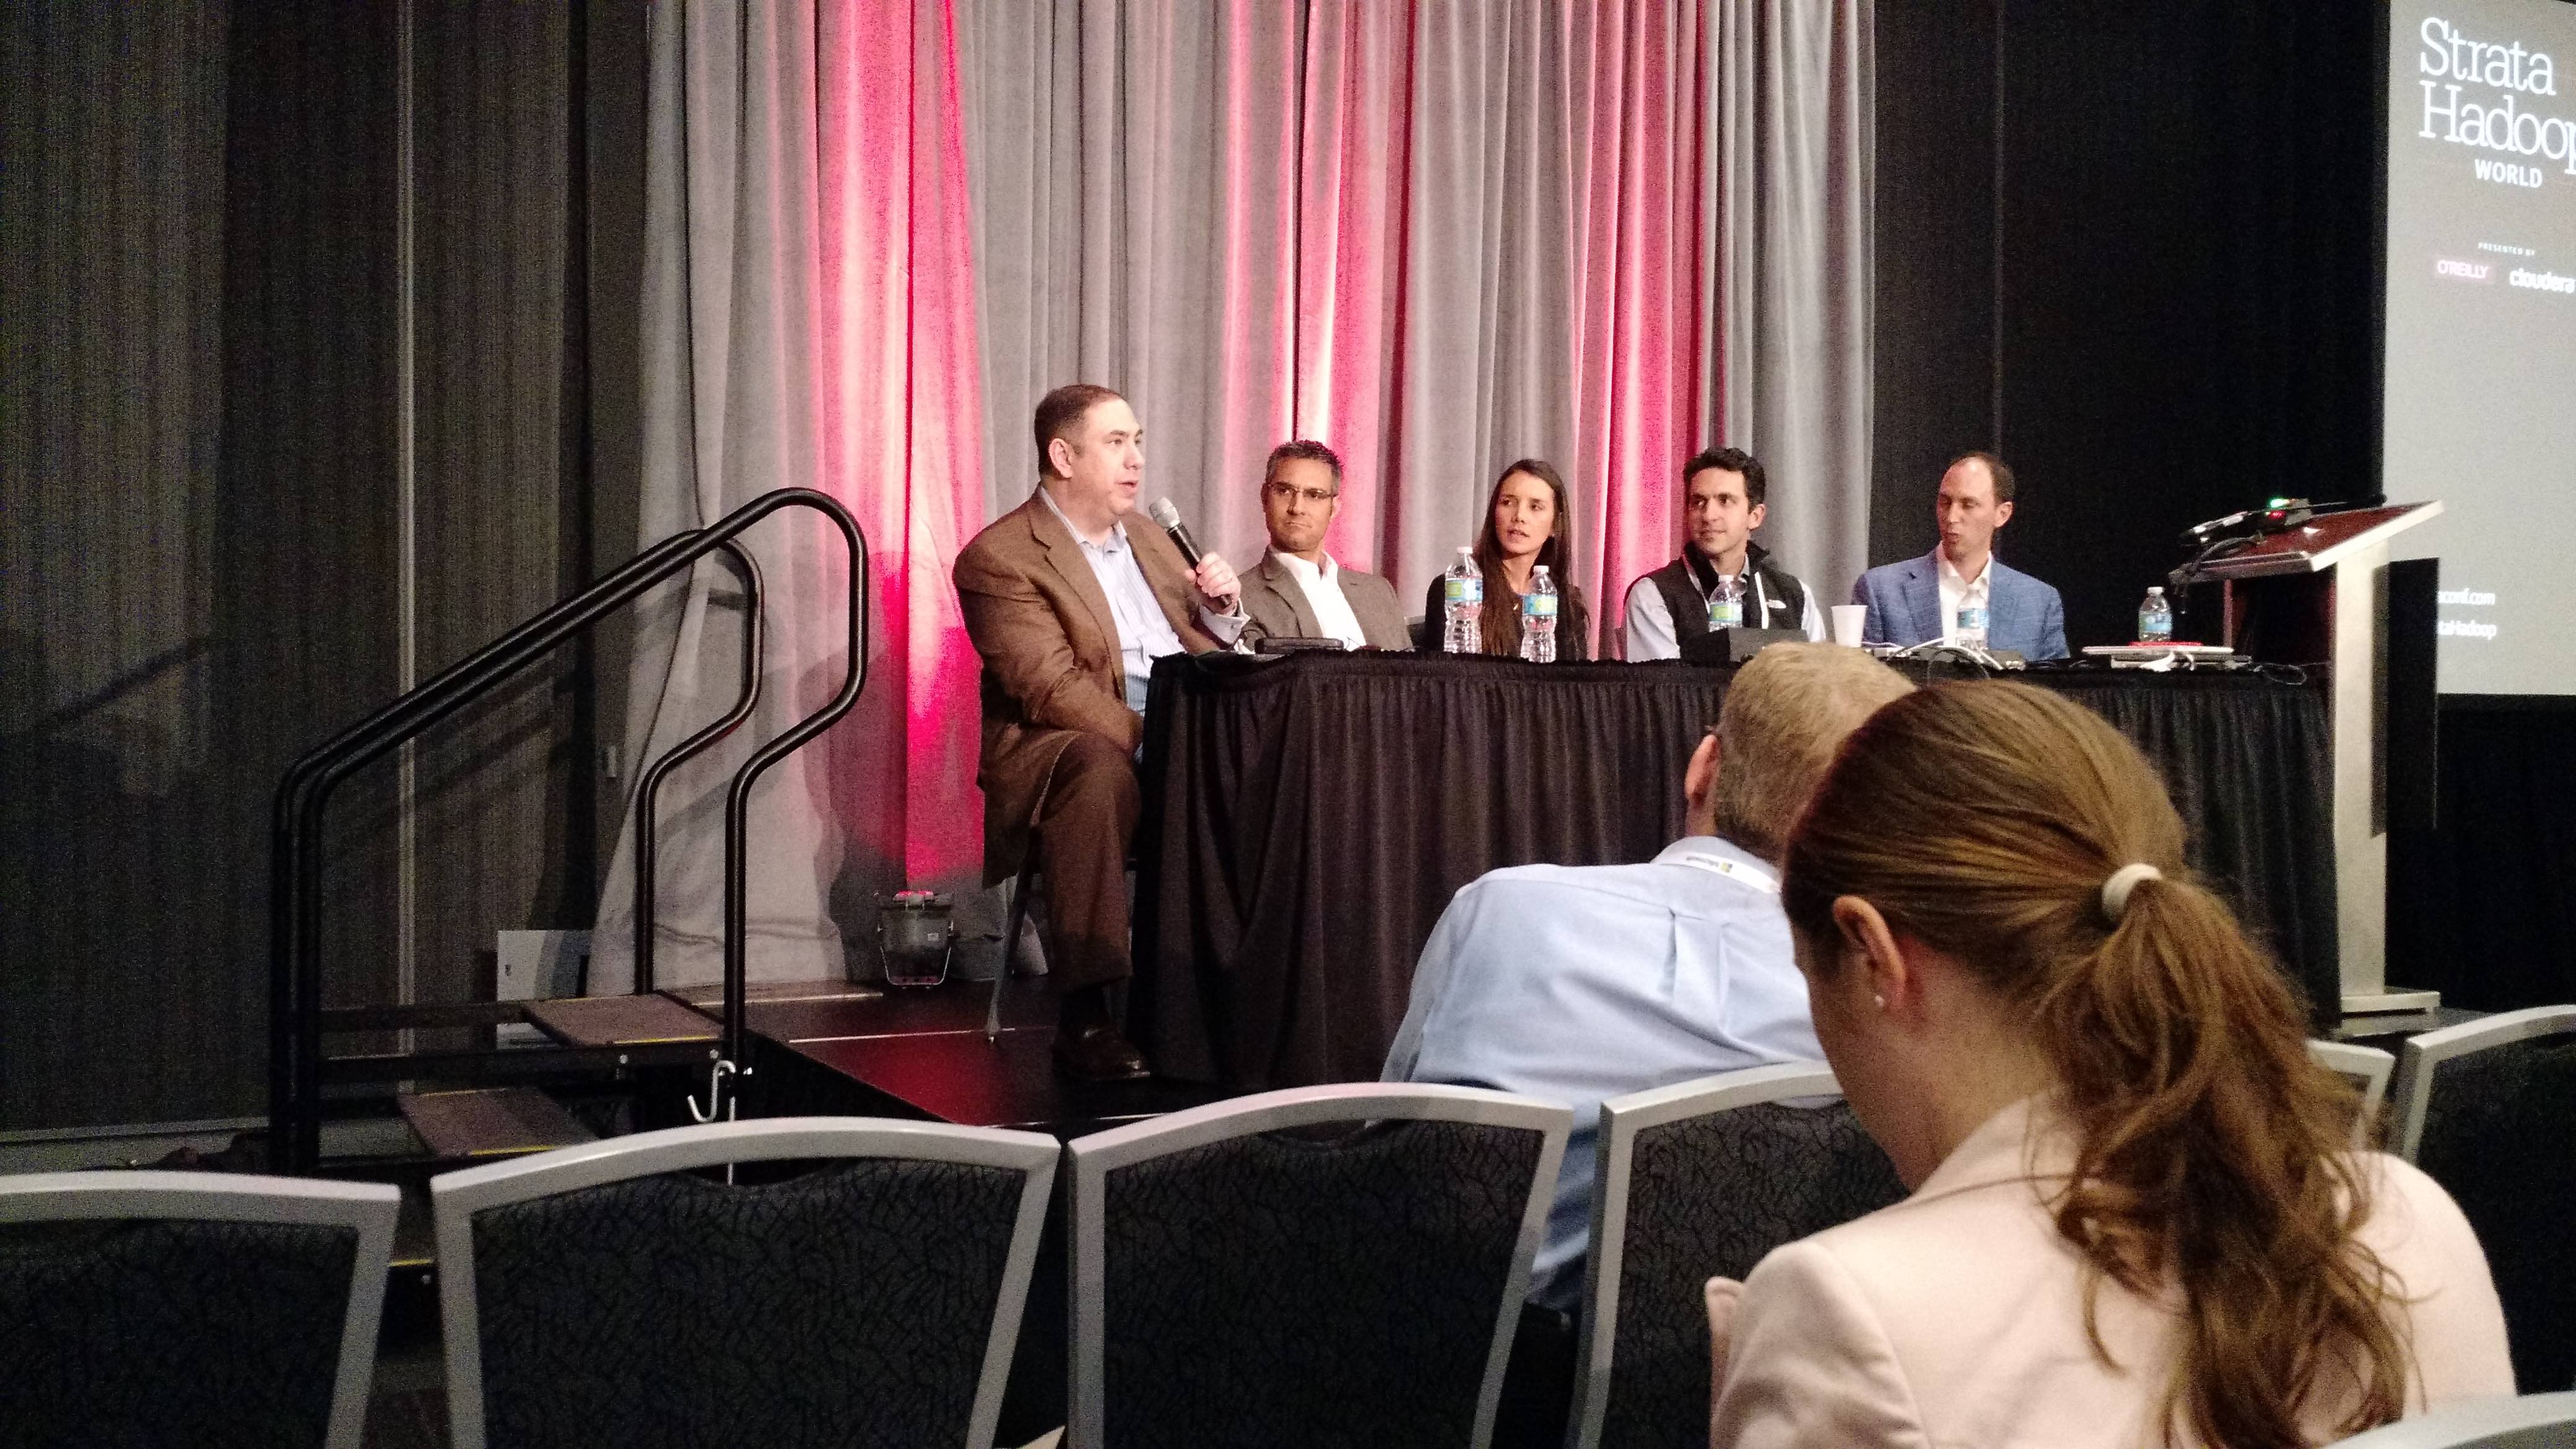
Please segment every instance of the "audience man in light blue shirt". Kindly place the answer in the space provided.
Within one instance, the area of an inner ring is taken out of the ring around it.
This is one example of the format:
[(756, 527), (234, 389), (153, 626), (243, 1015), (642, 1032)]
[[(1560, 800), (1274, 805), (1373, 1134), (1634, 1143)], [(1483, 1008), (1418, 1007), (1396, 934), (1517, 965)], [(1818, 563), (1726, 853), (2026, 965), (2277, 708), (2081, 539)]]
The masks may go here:
[(1434, 929), (1416, 970), (1409, 1008), (1385, 1066), (1385, 1079), (1492, 1087), (1572, 1106), (1577, 1114), (1529, 1293), (1533, 1305), (1571, 1313), (1582, 1289), (1600, 1103), (1607, 1098), (1749, 1066), (1821, 1058), (1778, 892), (1776, 862), (1789, 829), (1844, 738), (1878, 707), (1911, 688), (1897, 673), (1858, 650), (1814, 643), (1772, 645), (1741, 670), (1725, 696), (1718, 722), (1690, 759), (1685, 781), (1687, 834), (1647, 864), (1596, 867), (1524, 866), (1491, 872), (1460, 890)]

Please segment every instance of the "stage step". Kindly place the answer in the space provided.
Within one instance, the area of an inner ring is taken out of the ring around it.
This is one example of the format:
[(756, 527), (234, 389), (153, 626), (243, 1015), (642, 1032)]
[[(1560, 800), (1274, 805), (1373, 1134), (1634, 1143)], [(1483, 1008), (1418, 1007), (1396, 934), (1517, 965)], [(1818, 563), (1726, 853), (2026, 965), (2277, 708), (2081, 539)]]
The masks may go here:
[[(751, 1007), (855, 1002), (879, 999), (886, 995), (881, 987), (840, 979), (755, 982), (746, 983), (746, 1005)], [(725, 990), (720, 982), (665, 989), (662, 994), (700, 1010), (721, 1016)]]
[(434, 1157), (445, 1159), (483, 1159), (532, 1153), (596, 1140), (596, 1136), (548, 1094), (534, 1088), (513, 1087), (397, 1094), (397, 1106)]
[(526, 1018), (559, 1041), (578, 1047), (632, 1046), (712, 1041), (720, 1034), (716, 1022), (704, 1014), (659, 994), (531, 1001), (525, 1005)]

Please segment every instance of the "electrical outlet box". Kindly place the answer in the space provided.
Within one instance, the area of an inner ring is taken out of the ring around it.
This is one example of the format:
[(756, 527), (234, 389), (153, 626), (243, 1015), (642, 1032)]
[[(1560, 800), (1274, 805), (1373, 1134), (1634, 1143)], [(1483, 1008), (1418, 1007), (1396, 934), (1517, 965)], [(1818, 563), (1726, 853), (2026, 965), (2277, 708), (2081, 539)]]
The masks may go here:
[(580, 996), (586, 979), (592, 933), (587, 930), (501, 930), (497, 936), (496, 1001), (557, 999)]

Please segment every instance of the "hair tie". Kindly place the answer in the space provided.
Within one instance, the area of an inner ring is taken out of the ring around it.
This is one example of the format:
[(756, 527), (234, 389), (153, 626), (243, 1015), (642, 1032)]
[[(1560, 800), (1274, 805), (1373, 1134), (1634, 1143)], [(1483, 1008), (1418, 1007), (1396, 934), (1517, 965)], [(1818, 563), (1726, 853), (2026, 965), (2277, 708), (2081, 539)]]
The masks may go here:
[(2103, 883), (2100, 893), (2101, 910), (2106, 918), (2114, 927), (2121, 921), (2129, 898), (2135, 886), (2142, 881), (2163, 879), (2163, 873), (2155, 865), (2143, 862), (2133, 862), (2114, 871)]

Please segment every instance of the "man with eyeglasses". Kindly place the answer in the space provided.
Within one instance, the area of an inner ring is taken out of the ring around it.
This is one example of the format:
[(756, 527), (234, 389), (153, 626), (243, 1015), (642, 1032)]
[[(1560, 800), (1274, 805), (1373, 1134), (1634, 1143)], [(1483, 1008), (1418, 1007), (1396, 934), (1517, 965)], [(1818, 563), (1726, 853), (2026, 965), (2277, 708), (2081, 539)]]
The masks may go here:
[(1343, 465), (1337, 455), (1321, 442), (1297, 439), (1274, 448), (1268, 460), (1261, 494), (1269, 547), (1261, 563), (1243, 578), (1243, 607), (1250, 620), (1241, 637), (1250, 644), (1264, 637), (1337, 639), (1347, 648), (1408, 649), (1410, 643), (1402, 608), (1385, 578), (1341, 567), (1323, 548), (1327, 529), (1337, 512)]

